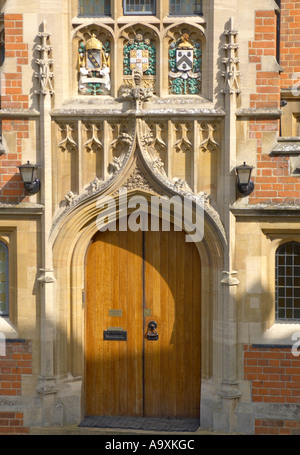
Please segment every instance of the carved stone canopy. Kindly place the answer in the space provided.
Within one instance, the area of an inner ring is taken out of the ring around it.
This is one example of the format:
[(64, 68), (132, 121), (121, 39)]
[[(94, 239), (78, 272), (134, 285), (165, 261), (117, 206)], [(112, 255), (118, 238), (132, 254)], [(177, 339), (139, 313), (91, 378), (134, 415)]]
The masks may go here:
[[(122, 187), (131, 190), (135, 189), (161, 195), (188, 197), (196, 204), (204, 200), (205, 210), (218, 226), (225, 238), (225, 232), (218, 213), (210, 202), (210, 196), (202, 191), (197, 191), (193, 174), (189, 170), (194, 168), (199, 153), (218, 156), (221, 147), (220, 142), (220, 126), (218, 120), (210, 121), (191, 119), (186, 118), (180, 122), (178, 118), (166, 120), (132, 116), (127, 119), (116, 118), (107, 120), (102, 117), (96, 120), (57, 122), (59, 135), (57, 161), (61, 160), (60, 168), (65, 161), (71, 163), (76, 156), (83, 157), (92, 164), (97, 162), (102, 163), (102, 172), (98, 165), (98, 171), (90, 180), (85, 182), (80, 191), (70, 187), (61, 195), (63, 199), (56, 214), (53, 228), (74, 209), (90, 203), (100, 196), (115, 194)], [(179, 160), (191, 164), (179, 167), (179, 174), (174, 173), (174, 164)]]

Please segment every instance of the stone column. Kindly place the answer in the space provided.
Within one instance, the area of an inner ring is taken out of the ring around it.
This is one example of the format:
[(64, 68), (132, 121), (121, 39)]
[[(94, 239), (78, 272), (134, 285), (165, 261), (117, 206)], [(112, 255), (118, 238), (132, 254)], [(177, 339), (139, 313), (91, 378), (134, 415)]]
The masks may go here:
[(50, 34), (46, 30), (46, 21), (44, 20), (37, 35), (41, 43), (35, 47), (40, 56), (35, 61), (39, 68), (35, 75), (38, 81), (38, 88), (35, 92), (39, 97), (40, 123), (40, 141), (39, 145), (41, 172), (41, 201), (44, 206), (44, 211), (41, 222), (41, 266), (38, 280), (40, 284), (40, 337), (41, 349), (40, 374), (37, 389), (41, 397), (42, 409), (42, 424), (46, 426), (61, 423), (61, 407), (56, 399), (57, 389), (54, 372), (54, 341), (55, 327), (54, 294), (55, 277), (52, 262), (52, 246), (48, 240), (52, 222), (52, 174), (51, 151), (51, 119), (50, 114), (54, 92), (52, 84), (53, 74), (52, 69), (53, 61), (50, 57), (52, 49), (49, 43)]
[(233, 18), (230, 18), (224, 32), (225, 40), (223, 47), (225, 55), (221, 62), (226, 66), (223, 75), (225, 81), (223, 90), (226, 114), (225, 121), (225, 134), (224, 183), (224, 217), (228, 238), (228, 246), (225, 256), (224, 277), (221, 281), (223, 288), (223, 318), (221, 326), (222, 334), (222, 384), (219, 392), (222, 402), (222, 406), (214, 418), (214, 427), (223, 431), (233, 431), (236, 426), (236, 420), (234, 412), (241, 394), (238, 388), (237, 375), (237, 324), (236, 291), (238, 285), (237, 272), (233, 270), (233, 263), (235, 247), (235, 219), (230, 210), (230, 206), (234, 200), (235, 190), (235, 181), (232, 177), (232, 171), (236, 164), (236, 107), (237, 97), (240, 93), (237, 50), (238, 50), (237, 38), (238, 32), (234, 29)]

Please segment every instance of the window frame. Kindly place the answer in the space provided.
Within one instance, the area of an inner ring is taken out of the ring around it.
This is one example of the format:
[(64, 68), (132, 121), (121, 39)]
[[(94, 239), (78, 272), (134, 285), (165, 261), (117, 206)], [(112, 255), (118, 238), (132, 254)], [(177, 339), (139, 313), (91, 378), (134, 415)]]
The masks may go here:
[(5, 251), (5, 278), (6, 276), (5, 283), (5, 292), (6, 296), (5, 307), (6, 305), (5, 311), (0, 311), (0, 317), (5, 317), (9, 316), (9, 251), (8, 246), (4, 241), (0, 239), (0, 246), (3, 246)]
[[(82, 18), (85, 17), (111, 17), (111, 2), (110, 0), (104, 0), (104, 2), (107, 1), (109, 4), (109, 13), (93, 14), (82, 14), (81, 11), (81, 4), (80, 6), (81, 0), (78, 0), (78, 17)], [(104, 5), (104, 11), (105, 9), (105, 3)], [(93, 0), (91, 1), (95, 1), (97, 0)]]
[(148, 12), (126, 12), (126, 1), (128, 0), (123, 0), (123, 12), (124, 16), (135, 16), (139, 15), (146, 16), (152, 16), (156, 15), (156, 9), (157, 11), (156, 4), (156, 0), (152, 0), (154, 8), (154, 11)]
[[(275, 252), (275, 322), (285, 322), (300, 321), (300, 308), (294, 308), (295, 298), (300, 299), (300, 254), (296, 254), (299, 259), (299, 264), (295, 264), (295, 256), (294, 250), (296, 245), (300, 250), (300, 242), (292, 240), (278, 246)], [(284, 307), (279, 309), (279, 298), (284, 299)], [(292, 316), (287, 318), (286, 314), (286, 310), (291, 310)], [(292, 252), (290, 255), (286, 250), (289, 246), (292, 247)], [(279, 316), (280, 310), (284, 310), (285, 317)], [(291, 264), (287, 264), (287, 257), (292, 257)], [(284, 267), (284, 274), (280, 274), (279, 267)], [(279, 285), (279, 280), (280, 278), (284, 280), (284, 285)], [(295, 276), (299, 281), (299, 285), (295, 286)], [(295, 275), (295, 268), (298, 267), (299, 275)], [(291, 306), (288, 306), (287, 299), (292, 300)], [(292, 273), (288, 274), (286, 272), (287, 268), (291, 269)], [(297, 289), (299, 295), (295, 297), (295, 289)], [(284, 263), (278, 261), (284, 256)], [(299, 317), (295, 315), (296, 310), (299, 315)], [(283, 295), (279, 295), (281, 290)], [(284, 252), (279, 251), (284, 249)]]

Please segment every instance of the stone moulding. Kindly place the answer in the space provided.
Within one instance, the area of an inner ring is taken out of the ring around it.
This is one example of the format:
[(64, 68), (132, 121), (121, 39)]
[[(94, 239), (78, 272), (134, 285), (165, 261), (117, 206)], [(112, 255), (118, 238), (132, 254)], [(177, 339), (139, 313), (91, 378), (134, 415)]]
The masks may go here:
[(275, 147), (273, 149), (271, 153), (273, 155), (300, 155), (300, 137), (282, 137), (277, 139), (277, 143)]
[(265, 118), (276, 119), (281, 117), (282, 115), (282, 111), (281, 109), (271, 108), (243, 108), (245, 109), (240, 109), (236, 111), (236, 114), (237, 118)]
[(292, 217), (299, 218), (300, 210), (300, 205), (298, 204), (291, 205), (290, 203), (286, 204), (276, 204), (272, 203), (268, 204), (263, 204), (243, 205), (233, 204), (230, 209), (234, 216), (239, 217), (261, 217), (265, 218), (274, 217), (286, 218), (287, 217), (291, 218)]
[(0, 112), (0, 119), (5, 119), (14, 118), (18, 119), (19, 118), (39, 118), (40, 116), (40, 112), (36, 110), (26, 109), (1, 109)]

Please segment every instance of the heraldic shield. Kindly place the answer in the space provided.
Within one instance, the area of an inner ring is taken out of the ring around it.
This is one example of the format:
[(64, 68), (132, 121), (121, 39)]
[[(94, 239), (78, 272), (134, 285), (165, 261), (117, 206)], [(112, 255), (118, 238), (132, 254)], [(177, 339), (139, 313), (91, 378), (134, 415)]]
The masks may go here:
[(183, 72), (187, 71), (191, 71), (193, 67), (193, 49), (177, 49), (176, 52), (176, 67), (179, 71), (183, 71)]
[(110, 90), (110, 50), (108, 41), (103, 44), (101, 42), (93, 33), (91, 37), (86, 43), (82, 42), (80, 43), (78, 51), (79, 55), (78, 59), (79, 77), (79, 92), (83, 94), (94, 95), (99, 95)]
[(149, 66), (149, 51), (146, 49), (132, 49), (130, 52), (130, 67), (131, 71), (136, 70), (144, 72), (148, 70)]
[(88, 50), (87, 51), (87, 67), (88, 69), (96, 71), (102, 69), (102, 61), (101, 50), (94, 49), (90, 49)]

